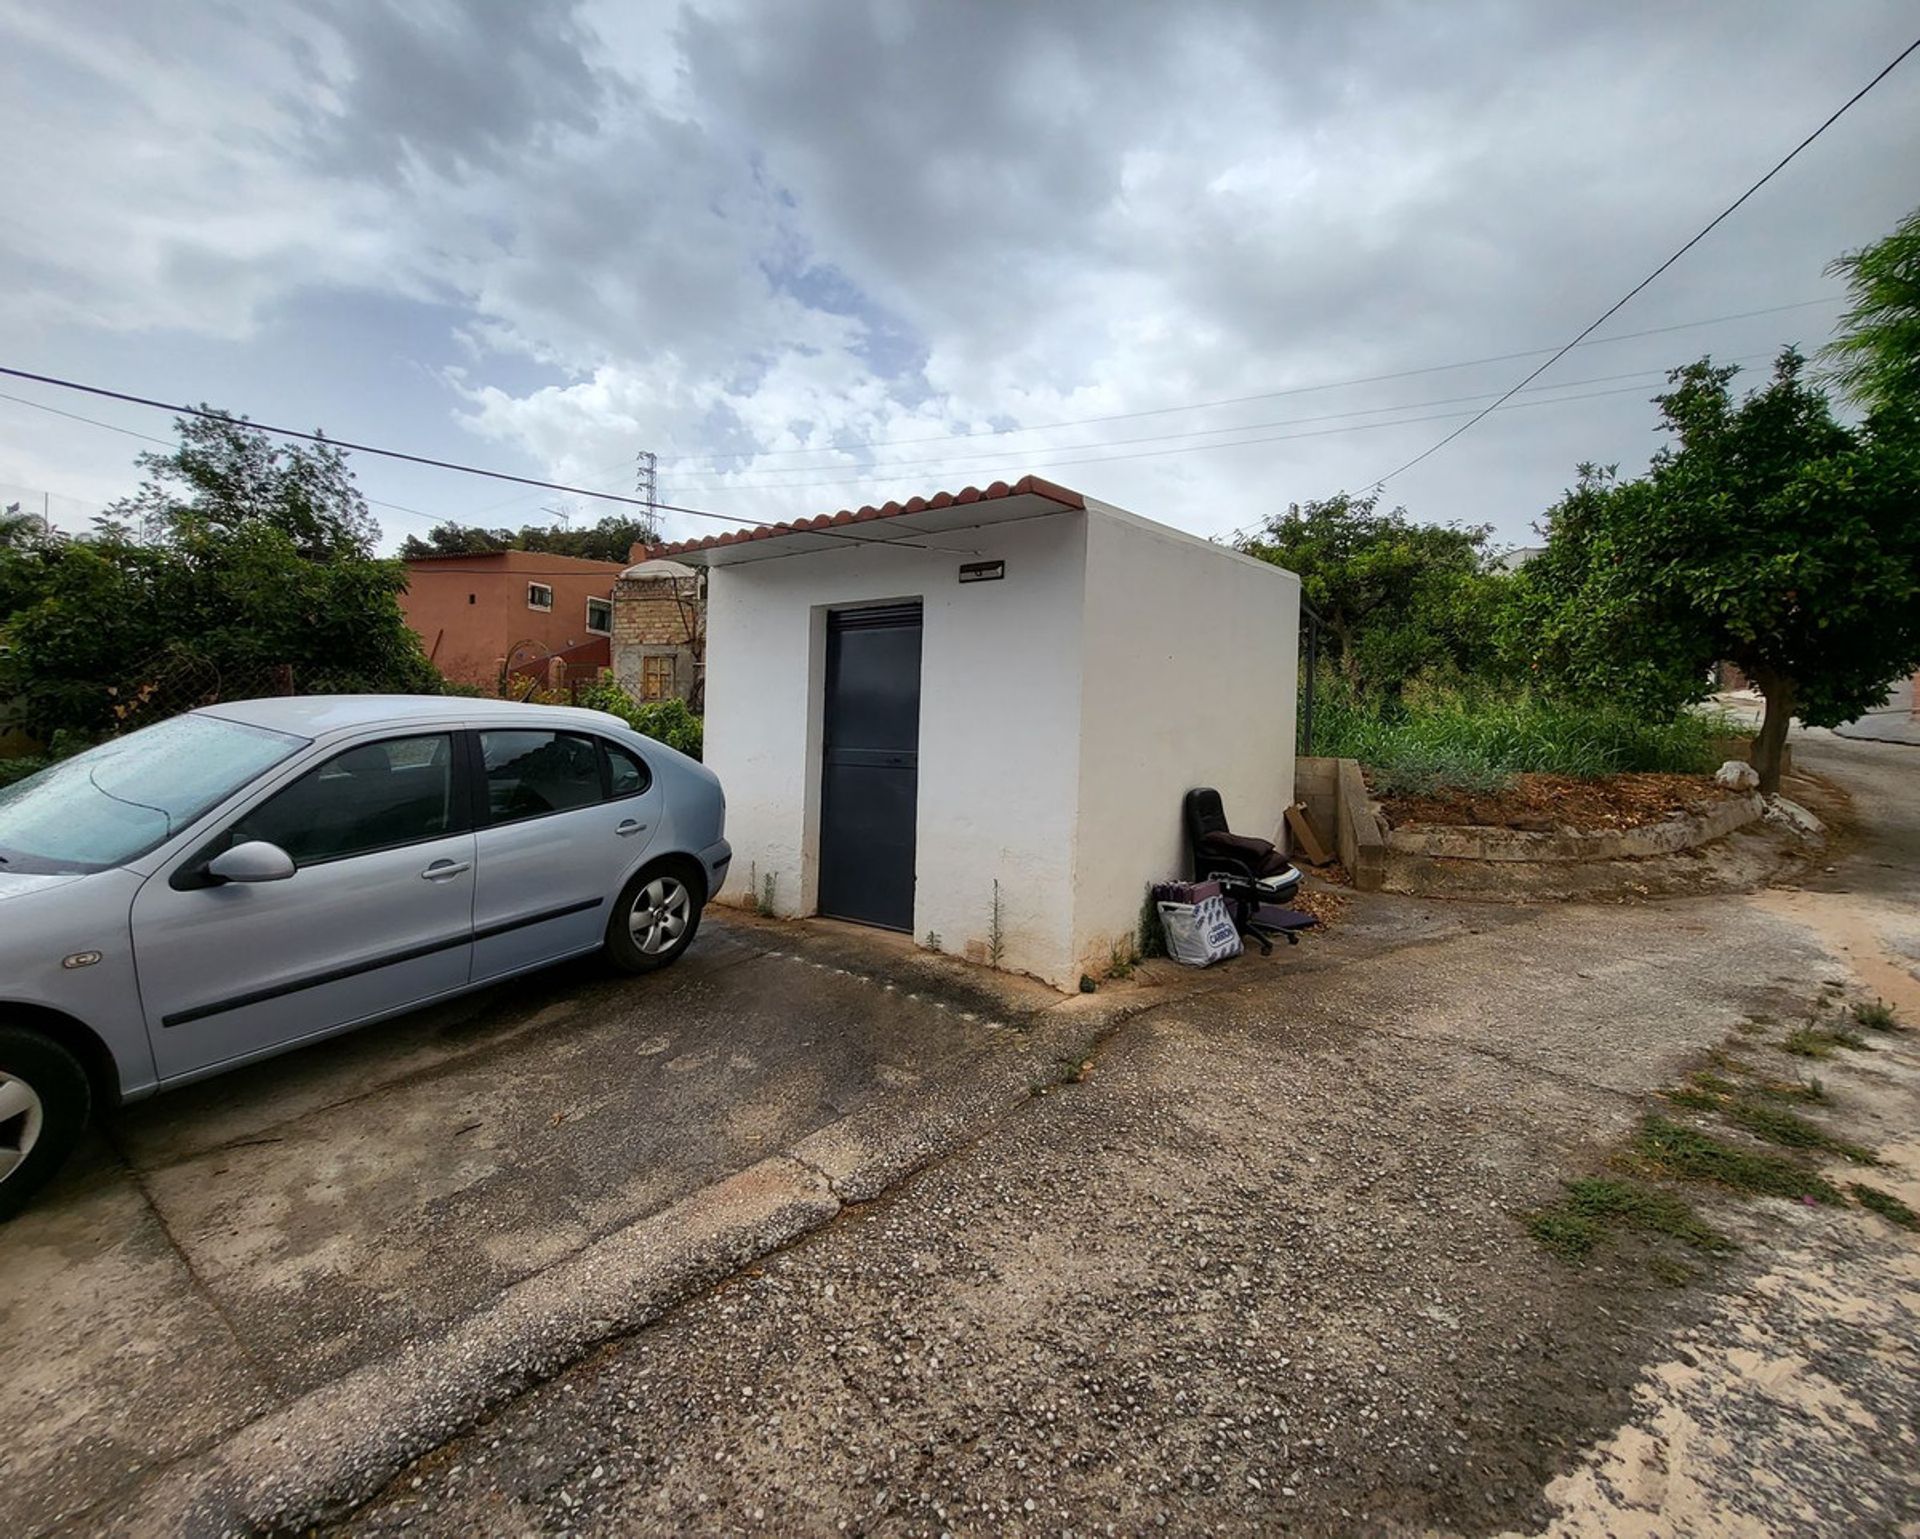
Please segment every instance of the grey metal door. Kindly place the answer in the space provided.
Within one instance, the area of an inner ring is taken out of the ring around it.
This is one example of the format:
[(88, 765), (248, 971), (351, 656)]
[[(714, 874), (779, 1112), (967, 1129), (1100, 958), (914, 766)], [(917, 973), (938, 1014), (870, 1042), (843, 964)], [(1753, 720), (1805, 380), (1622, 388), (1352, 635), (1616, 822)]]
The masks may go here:
[(913, 926), (922, 607), (917, 603), (830, 613), (826, 663), (818, 906), (822, 914), (908, 932)]

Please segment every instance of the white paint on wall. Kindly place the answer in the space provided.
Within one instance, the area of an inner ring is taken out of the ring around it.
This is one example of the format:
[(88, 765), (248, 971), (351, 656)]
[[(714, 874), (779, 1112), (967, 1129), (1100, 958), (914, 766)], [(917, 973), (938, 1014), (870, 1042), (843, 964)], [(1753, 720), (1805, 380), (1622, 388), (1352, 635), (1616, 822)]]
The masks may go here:
[(1095, 969), (1136, 935), (1147, 883), (1188, 873), (1180, 805), (1187, 790), (1203, 784), (1217, 787), (1234, 830), (1283, 843), (1280, 828), (1293, 786), (1300, 586), (1295, 574), (1106, 505), (1095, 505), (1088, 526), (1075, 905), (1074, 950), (1082, 968)]
[[(734, 863), (724, 901), (753, 903), (752, 878), (775, 875), (774, 909), (789, 915), (815, 911), (826, 618), (830, 609), (919, 598), (924, 603), (914, 936), (959, 954), (988, 937), (995, 879), (1001, 883), (1004, 965), (1067, 988), (1134, 932), (1147, 882), (1185, 873), (1179, 799), (1195, 783), (1218, 786), (1237, 830), (1273, 837), (1292, 786), (1299, 584), (1292, 574), (1102, 504), (1090, 510), (905, 537), (940, 551), (863, 543), (718, 567), (710, 574), (706, 756), (726, 789)], [(1003, 581), (959, 584), (960, 563), (1004, 560)]]
[[(1006, 947), (1002, 965), (1056, 981), (1071, 966), (1072, 840), (1078, 773), (1080, 640), (1086, 524), (1083, 513), (1065, 514), (920, 538), (940, 551), (863, 544), (715, 569), (710, 578), (706, 758), (725, 786), (734, 862), (725, 899), (750, 904), (749, 871), (776, 874), (775, 909), (782, 914), (812, 913), (817, 885), (817, 838), (826, 616), (830, 608), (918, 598), (924, 603), (914, 935), (939, 934), (943, 949), (958, 953), (988, 935), (994, 878), (1001, 881)], [(1003, 581), (961, 585), (958, 565), (983, 558), (1007, 562)]]

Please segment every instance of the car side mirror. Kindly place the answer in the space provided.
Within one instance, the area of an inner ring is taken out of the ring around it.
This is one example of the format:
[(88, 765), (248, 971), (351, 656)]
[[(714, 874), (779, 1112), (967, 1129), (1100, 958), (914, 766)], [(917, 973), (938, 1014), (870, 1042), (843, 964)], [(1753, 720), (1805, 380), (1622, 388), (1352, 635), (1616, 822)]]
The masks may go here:
[(236, 845), (214, 858), (206, 867), (207, 875), (219, 882), (260, 883), (287, 880), (295, 875), (296, 867), (290, 855), (278, 845), (256, 839)]

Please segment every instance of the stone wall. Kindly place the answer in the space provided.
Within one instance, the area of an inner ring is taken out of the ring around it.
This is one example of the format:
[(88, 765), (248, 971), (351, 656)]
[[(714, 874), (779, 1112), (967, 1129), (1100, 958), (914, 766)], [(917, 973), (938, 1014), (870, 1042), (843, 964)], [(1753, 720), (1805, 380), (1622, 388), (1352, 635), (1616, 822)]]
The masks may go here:
[[(617, 681), (638, 700), (653, 696), (688, 699), (698, 694), (703, 618), (699, 608), (699, 583), (697, 577), (620, 577), (613, 587), (612, 669)], [(659, 690), (649, 691), (649, 659), (661, 659), (652, 665), (652, 678), (657, 682), (670, 662), (672, 683), (663, 696)]]

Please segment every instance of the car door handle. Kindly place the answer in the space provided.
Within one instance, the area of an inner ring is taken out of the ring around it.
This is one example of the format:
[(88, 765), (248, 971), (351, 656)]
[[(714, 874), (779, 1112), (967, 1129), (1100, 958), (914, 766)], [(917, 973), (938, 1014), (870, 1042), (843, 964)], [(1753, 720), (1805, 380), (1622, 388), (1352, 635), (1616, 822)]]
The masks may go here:
[(647, 825), (636, 820), (628, 819), (616, 825), (615, 833), (622, 837), (628, 837), (646, 830)]
[(471, 862), (446, 860), (439, 860), (431, 864), (421, 872), (422, 878), (429, 881), (438, 882), (449, 880), (471, 870)]

